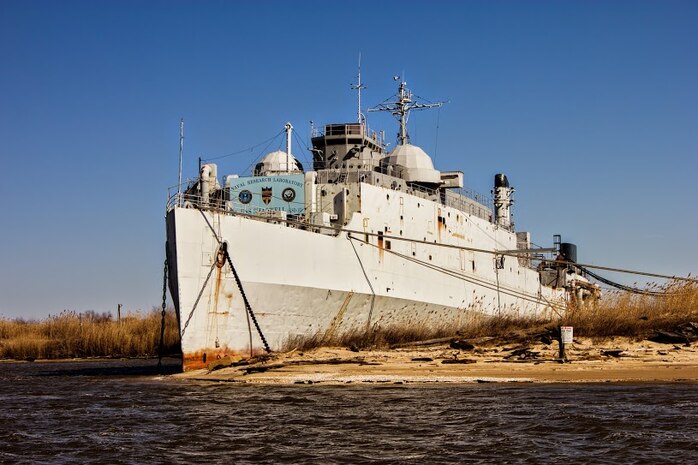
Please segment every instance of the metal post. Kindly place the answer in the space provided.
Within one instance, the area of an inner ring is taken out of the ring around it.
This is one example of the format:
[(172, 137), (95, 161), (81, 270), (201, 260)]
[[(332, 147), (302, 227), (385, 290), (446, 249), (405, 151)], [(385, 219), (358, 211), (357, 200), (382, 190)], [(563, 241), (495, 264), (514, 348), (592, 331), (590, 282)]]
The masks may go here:
[(366, 121), (362, 114), (361, 109), (361, 90), (367, 87), (361, 83), (361, 53), (359, 53), (357, 83), (351, 85), (351, 89), (357, 90), (358, 98), (357, 121), (360, 124)]
[(178, 205), (181, 206), (181, 195), (182, 173), (183, 146), (184, 134), (184, 121), (181, 117), (180, 124), (180, 135), (179, 158), (179, 164), (178, 187)]
[[(559, 344), (559, 357), (560, 362), (564, 362), (565, 358), (565, 343), (563, 340), (562, 334), (560, 331), (560, 336), (558, 340)], [(561, 332), (561, 326), (559, 329), (560, 329)]]
[(565, 351), (566, 344), (570, 344), (573, 343), (573, 326), (559, 326), (559, 362), (564, 363), (567, 359)]
[(290, 163), (291, 151), (291, 143), (292, 131), (293, 127), (290, 122), (287, 122), (285, 126), (286, 132), (286, 158), (287, 172), (290, 173), (291, 171)]
[(408, 141), (407, 131), (406, 128), (407, 118), (406, 103), (409, 101), (405, 93), (405, 84), (407, 83), (401, 81), (399, 88), (399, 98), (400, 106), (399, 110), (400, 122), (399, 145), (405, 145)]
[(121, 314), (122, 304), (118, 304), (117, 311), (117, 321), (120, 322), (121, 318)]

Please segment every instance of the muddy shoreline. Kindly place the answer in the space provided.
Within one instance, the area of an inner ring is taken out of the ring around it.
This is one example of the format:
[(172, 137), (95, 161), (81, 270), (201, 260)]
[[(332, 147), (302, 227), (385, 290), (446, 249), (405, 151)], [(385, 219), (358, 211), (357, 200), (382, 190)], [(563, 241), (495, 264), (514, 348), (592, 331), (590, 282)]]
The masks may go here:
[[(628, 382), (698, 382), (698, 341), (681, 344), (662, 343), (618, 337), (605, 339), (577, 338), (566, 349), (567, 361), (560, 361), (557, 342), (545, 343), (540, 341), (524, 343), (491, 338), (470, 341), (472, 347), (462, 341), (449, 341), (422, 345), (418, 343), (390, 349), (370, 350), (353, 350), (343, 347), (323, 347), (302, 352), (297, 350), (258, 358), (226, 358), (209, 363), (209, 368), (167, 375), (171, 379), (252, 384), (297, 385), (324, 384), (332, 385), (353, 384), (477, 383), (571, 383)], [(98, 357), (74, 359), (0, 360), (0, 364), (82, 362), (133, 360), (129, 358)], [(156, 364), (157, 358), (137, 357), (138, 360), (151, 360)]]
[(684, 344), (667, 344), (648, 341), (635, 341), (628, 338), (613, 338), (597, 341), (587, 338), (578, 338), (566, 348), (567, 361), (560, 361), (557, 343), (503, 344), (499, 341), (480, 341), (471, 347), (447, 342), (428, 345), (379, 350), (359, 351), (341, 347), (319, 348), (304, 352), (295, 351), (276, 354), (258, 359), (225, 359), (209, 364), (209, 369), (196, 370), (174, 375), (175, 379), (256, 384), (321, 384), (378, 383), (404, 384), (408, 383), (555, 382), (698, 382), (698, 343)]

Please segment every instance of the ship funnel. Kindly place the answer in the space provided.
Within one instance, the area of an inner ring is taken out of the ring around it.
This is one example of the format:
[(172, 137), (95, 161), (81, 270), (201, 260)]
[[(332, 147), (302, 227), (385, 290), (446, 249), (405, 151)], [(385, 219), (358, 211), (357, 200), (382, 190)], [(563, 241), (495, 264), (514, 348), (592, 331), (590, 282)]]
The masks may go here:
[(495, 175), (494, 180), (494, 188), (493, 192), (494, 196), (495, 218), (496, 224), (507, 229), (512, 229), (511, 214), (511, 206), (513, 203), (513, 195), (514, 189), (510, 187), (507, 177), (504, 174), (500, 173)]
[(200, 188), (202, 204), (204, 206), (208, 206), (211, 193), (218, 188), (217, 175), (217, 164), (205, 164), (201, 166), (200, 175)]
[(495, 188), (502, 187), (507, 187), (508, 189), (509, 185), (508, 178), (503, 174), (500, 173), (495, 175), (494, 180), (494, 184)]

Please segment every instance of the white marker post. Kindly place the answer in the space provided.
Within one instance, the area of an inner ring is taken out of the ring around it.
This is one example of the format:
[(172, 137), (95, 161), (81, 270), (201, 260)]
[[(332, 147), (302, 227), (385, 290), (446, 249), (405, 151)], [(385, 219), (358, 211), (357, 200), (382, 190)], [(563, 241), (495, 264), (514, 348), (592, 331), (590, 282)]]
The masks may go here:
[(566, 360), (565, 349), (565, 345), (573, 343), (573, 326), (560, 326), (559, 353), (559, 358), (561, 363)]

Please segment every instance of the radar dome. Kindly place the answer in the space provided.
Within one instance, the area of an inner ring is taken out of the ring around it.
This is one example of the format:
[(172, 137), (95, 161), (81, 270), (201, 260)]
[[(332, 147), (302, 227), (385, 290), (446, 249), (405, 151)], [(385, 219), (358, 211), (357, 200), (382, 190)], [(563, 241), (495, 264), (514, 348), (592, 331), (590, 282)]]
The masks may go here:
[(420, 147), (410, 144), (404, 144), (394, 147), (396, 148), (381, 160), (381, 167), (386, 170), (388, 174), (400, 177), (406, 181), (411, 182), (437, 184), (441, 182), (441, 178), (440, 171), (434, 169), (433, 163), (430, 157)]
[(279, 150), (265, 155), (260, 162), (255, 165), (254, 171), (254, 175), (258, 176), (287, 173), (289, 172), (294, 173), (303, 172), (303, 166), (293, 155)]

